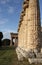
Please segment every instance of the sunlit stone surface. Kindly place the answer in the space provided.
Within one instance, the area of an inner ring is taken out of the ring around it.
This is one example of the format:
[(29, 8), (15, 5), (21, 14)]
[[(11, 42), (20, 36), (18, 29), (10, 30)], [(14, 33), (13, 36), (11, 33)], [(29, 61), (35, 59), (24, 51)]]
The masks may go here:
[[(31, 57), (35, 57), (36, 53), (40, 52), (41, 43), (40, 39), (41, 29), (40, 14), (39, 0), (24, 0), (23, 5), (23, 11), (24, 9), (23, 13), (21, 13), (20, 19), (21, 17), (20, 21), (22, 22), (19, 23), (18, 30), (18, 46), (16, 50), (18, 57), (19, 60), (24, 60), (23, 59), (23, 57), (28, 57), (26, 58), (30, 57), (33, 58)], [(23, 16), (23, 14), (24, 14), (24, 15)], [(21, 49), (20, 50), (20, 48), (21, 48)], [(22, 56), (21, 57), (21, 55), (22, 55)], [(29, 55), (31, 56), (28, 56)], [(21, 58), (22, 59), (20, 59), (20, 58)]]

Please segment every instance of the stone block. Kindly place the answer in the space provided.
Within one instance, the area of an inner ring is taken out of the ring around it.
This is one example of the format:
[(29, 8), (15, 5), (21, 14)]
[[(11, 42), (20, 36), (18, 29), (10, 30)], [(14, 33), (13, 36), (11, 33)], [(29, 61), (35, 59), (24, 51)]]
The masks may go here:
[(28, 58), (35, 58), (36, 57), (35, 53), (31, 50), (29, 51), (28, 52)]
[(23, 56), (18, 49), (17, 47), (16, 51), (17, 55), (19, 61), (23, 61)]
[(28, 58), (28, 60), (30, 64), (35, 63), (35, 64), (42, 63), (42, 59), (40, 58), (41, 59), (37, 58)]
[(19, 47), (18, 48), (18, 49), (22, 55), (23, 57), (27, 58), (28, 56), (27, 52), (23, 49)]
[(38, 58), (42, 58), (42, 53), (37, 53), (36, 56)]
[(41, 49), (41, 54), (42, 52), (42, 47)]

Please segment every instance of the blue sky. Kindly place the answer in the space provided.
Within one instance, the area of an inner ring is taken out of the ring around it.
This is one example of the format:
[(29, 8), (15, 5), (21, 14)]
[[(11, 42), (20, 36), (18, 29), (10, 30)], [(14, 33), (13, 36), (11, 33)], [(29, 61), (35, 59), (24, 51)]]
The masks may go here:
[[(2, 31), (4, 36), (4, 38), (10, 38), (10, 32), (17, 32), (18, 26), (20, 15), (22, 8), (22, 6), (23, 0), (0, 0), (0, 31)], [(40, 0), (40, 5), (41, 17), (41, 25), (42, 23), (42, 0)]]

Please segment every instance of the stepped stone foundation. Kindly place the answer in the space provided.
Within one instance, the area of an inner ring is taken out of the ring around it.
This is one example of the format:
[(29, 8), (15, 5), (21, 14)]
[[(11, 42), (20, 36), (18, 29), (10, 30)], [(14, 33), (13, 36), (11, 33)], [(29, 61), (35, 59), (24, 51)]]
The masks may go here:
[[(19, 24), (18, 29), (18, 47), (16, 49), (17, 54), (18, 58), (18, 60), (23, 60), (23, 57), (28, 58), (32, 58), (30, 59), (34, 58), (35, 59), (36, 58), (41, 58), (42, 57), (42, 53), (40, 57), (40, 55), (41, 51), (40, 53), (41, 47), (41, 34), (40, 36), (41, 32), (41, 24), (40, 17), (40, 13), (39, 0), (24, 0), (23, 5), (23, 9), (21, 13)], [(39, 59), (37, 60), (39, 63)], [(36, 63), (36, 60), (34, 60), (35, 61)], [(37, 55), (38, 53), (38, 57)], [(42, 61), (42, 60), (41, 59), (41, 61)]]

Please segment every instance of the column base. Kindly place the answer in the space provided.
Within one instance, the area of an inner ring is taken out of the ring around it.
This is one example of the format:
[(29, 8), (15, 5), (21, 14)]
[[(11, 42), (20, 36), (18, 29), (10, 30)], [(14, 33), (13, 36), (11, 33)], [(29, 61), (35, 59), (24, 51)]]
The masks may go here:
[(16, 50), (17, 56), (19, 61), (23, 61), (23, 56), (17, 47)]
[(25, 59), (31, 58), (35, 58), (36, 57), (35, 53), (31, 50), (27, 51), (19, 47), (17, 47), (16, 50), (17, 55), (18, 59), (19, 60), (23, 60), (23, 58), (27, 58)]

